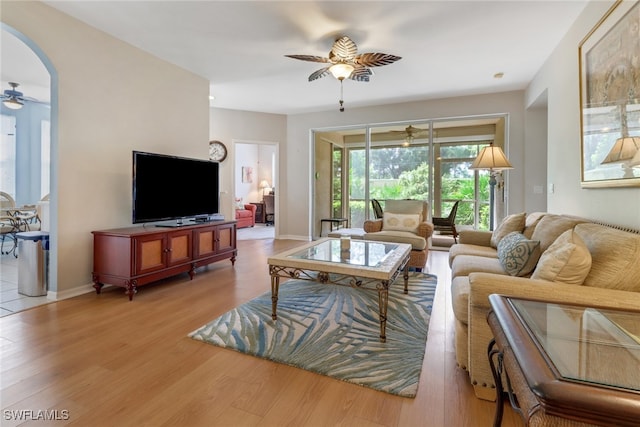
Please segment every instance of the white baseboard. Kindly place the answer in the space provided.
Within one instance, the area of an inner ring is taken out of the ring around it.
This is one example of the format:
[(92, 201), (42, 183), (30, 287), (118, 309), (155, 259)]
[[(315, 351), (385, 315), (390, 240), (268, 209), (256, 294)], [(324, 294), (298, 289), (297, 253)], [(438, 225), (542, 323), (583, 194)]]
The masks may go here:
[(81, 285), (74, 288), (61, 291), (47, 291), (47, 299), (57, 301), (70, 298), (92, 292), (95, 292), (95, 290), (92, 283), (84, 285)]
[(276, 237), (278, 238), (276, 239), (285, 240), (296, 240), (307, 241), (311, 241), (312, 239), (307, 236), (287, 235), (280, 235)]

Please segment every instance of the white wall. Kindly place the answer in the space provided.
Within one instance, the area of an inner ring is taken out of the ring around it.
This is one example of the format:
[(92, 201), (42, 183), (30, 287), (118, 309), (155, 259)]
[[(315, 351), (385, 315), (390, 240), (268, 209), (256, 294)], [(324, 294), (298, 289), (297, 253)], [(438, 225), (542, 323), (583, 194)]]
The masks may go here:
[[(258, 181), (266, 180), (270, 187), (275, 187), (277, 184), (277, 175), (274, 181), (274, 164), (273, 164), (275, 153), (275, 145), (260, 144), (258, 147), (258, 168), (257, 175)], [(259, 199), (262, 200), (263, 190), (259, 188)]]
[(581, 176), (579, 74), (578, 48), (581, 41), (604, 15), (613, 3), (612, 1), (594, 1), (589, 3), (526, 90), (526, 105), (533, 103), (544, 91), (548, 91), (548, 137), (547, 158), (548, 184), (553, 184), (555, 189), (553, 194), (548, 194), (548, 210), (552, 212), (573, 214), (633, 228), (640, 229), (640, 188), (598, 188), (582, 189), (580, 183)]
[(524, 166), (525, 180), (525, 202), (524, 211), (529, 212), (543, 212), (547, 211), (547, 196), (548, 188), (546, 184), (547, 178), (547, 163), (548, 125), (547, 123), (548, 111), (546, 92), (539, 97), (535, 104), (530, 106), (525, 111), (525, 136), (524, 157), (525, 161)]
[[(235, 145), (235, 198), (242, 198), (243, 203), (259, 202), (262, 198), (258, 196), (258, 188), (259, 180), (258, 176), (259, 166), (258, 144), (249, 144), (239, 143)], [(252, 182), (248, 183), (242, 182), (242, 167), (248, 167), (252, 168)]]
[[(209, 84), (207, 80), (154, 57), (38, 2), (2, 2), (2, 22), (25, 36), (45, 54), (57, 75), (57, 86), (52, 85), (52, 169), (52, 287), (59, 297), (91, 282), (92, 260), (92, 230), (131, 225), (131, 150), (140, 150), (207, 159), (209, 126), (208, 107)], [(181, 97), (170, 96), (170, 88), (178, 86)]]

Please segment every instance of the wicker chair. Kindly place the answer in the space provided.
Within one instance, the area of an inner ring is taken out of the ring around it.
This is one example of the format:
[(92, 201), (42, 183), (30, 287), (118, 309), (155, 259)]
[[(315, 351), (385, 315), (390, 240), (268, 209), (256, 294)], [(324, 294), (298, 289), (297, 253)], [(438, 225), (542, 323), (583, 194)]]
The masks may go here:
[(383, 217), (383, 210), (381, 206), (379, 201), (375, 199), (371, 200), (372, 207), (374, 211), (375, 217), (377, 219), (382, 219)]
[(15, 201), (12, 196), (5, 192), (0, 191), (0, 215), (8, 215), (7, 211), (16, 207), (16, 205)]
[[(368, 240), (381, 241), (395, 243), (406, 243), (411, 244), (412, 248), (408, 265), (418, 271), (422, 271), (426, 264), (430, 241), (434, 228), (432, 223), (427, 221), (429, 211), (427, 202), (416, 200), (386, 200), (382, 219), (370, 220), (365, 221), (363, 227), (365, 232), (364, 239)], [(418, 219), (418, 223), (416, 228), (412, 230), (403, 230), (402, 227), (393, 227), (390, 225), (394, 215), (415, 215)], [(388, 228), (384, 228), (386, 222)]]
[(457, 243), (457, 239), (458, 233), (456, 229), (455, 222), (457, 212), (460, 201), (458, 199), (454, 204), (448, 216), (446, 217), (433, 217), (432, 220), (435, 230), (440, 232), (440, 234), (453, 234), (454, 242)]
[[(5, 192), (0, 191), (0, 253), (5, 254), (13, 252), (15, 256), (16, 242), (16, 232), (19, 231), (15, 220), (9, 215), (8, 211), (15, 208), (15, 201), (10, 195)], [(5, 251), (4, 247), (6, 238), (10, 240), (12, 245), (10, 250)]]

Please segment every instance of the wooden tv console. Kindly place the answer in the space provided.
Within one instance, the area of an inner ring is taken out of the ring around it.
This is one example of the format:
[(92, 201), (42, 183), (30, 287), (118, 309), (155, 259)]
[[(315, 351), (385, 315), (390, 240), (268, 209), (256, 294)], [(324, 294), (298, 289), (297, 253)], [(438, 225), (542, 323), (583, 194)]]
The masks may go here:
[(233, 265), (237, 257), (236, 234), (236, 221), (212, 221), (209, 222), (171, 228), (153, 226), (124, 228), (98, 231), (93, 231), (94, 241), (94, 263), (93, 280), (96, 293), (100, 294), (101, 288), (106, 284), (124, 287), (130, 301), (137, 291), (138, 287), (164, 278), (185, 272), (193, 279), (196, 268), (225, 259), (230, 259)]

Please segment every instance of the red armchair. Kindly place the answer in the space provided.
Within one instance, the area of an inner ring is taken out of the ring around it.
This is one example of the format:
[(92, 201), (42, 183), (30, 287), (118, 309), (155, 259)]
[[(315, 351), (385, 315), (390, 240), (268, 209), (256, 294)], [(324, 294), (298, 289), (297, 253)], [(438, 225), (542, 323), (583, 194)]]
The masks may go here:
[(235, 215), (237, 223), (237, 228), (253, 227), (255, 224), (255, 213), (258, 206), (251, 204), (244, 204), (244, 209), (235, 209)]

